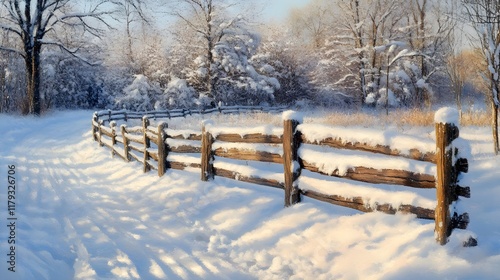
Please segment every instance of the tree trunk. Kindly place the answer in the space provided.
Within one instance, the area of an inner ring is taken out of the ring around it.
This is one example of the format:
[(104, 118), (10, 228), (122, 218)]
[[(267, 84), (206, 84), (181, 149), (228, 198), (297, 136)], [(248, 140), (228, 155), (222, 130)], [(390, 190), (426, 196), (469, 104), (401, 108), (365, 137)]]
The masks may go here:
[(500, 148), (499, 143), (498, 122), (498, 105), (493, 102), (492, 103), (492, 128), (493, 135), (494, 149), (495, 155), (498, 155), (499, 153)]
[(41, 80), (41, 75), (40, 68), (41, 62), (40, 58), (41, 54), (41, 43), (36, 42), (33, 49), (32, 72), (32, 83), (31, 83), (33, 95), (33, 109), (32, 114), (39, 116), (41, 112), (41, 94), (40, 90)]
[(27, 108), (23, 108), (23, 113), (30, 114), (34, 113), (34, 105), (33, 101), (34, 99), (33, 76), (33, 66), (32, 51), (28, 50), (24, 59), (25, 60), (26, 88), (26, 99), (27, 97), (26, 104)]
[[(366, 69), (365, 60), (365, 56), (364, 51), (360, 51), (358, 56), (360, 64), (359, 67), (360, 84), (361, 90), (361, 107), (364, 103), (367, 95), (366, 90), (366, 78), (365, 73)], [(355, 21), (356, 23), (355, 28), (357, 28), (356, 32), (357, 38), (356, 47), (358, 48), (362, 48), (363, 46), (363, 40), (360, 23), (361, 25), (361, 20), (359, 12), (360, 7), (359, 6), (359, 0), (356, 0), (354, 4), (355, 4), (355, 9), (356, 17)]]

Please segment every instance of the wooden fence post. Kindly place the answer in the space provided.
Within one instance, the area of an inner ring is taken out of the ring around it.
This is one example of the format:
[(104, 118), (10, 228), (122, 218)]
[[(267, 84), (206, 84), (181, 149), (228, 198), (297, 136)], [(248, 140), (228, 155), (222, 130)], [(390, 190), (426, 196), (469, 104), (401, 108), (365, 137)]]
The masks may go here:
[(201, 157), (201, 181), (208, 181), (209, 179), (213, 179), (214, 174), (213, 163), (212, 144), (214, 140), (212, 135), (206, 129), (206, 123), (204, 122), (202, 126)]
[(436, 136), (436, 157), (437, 175), (436, 188), (437, 204), (435, 212), (435, 227), (436, 239), (439, 244), (442, 245), (446, 244), (453, 228), (451, 222), (451, 216), (449, 210), (449, 206), (452, 201), (452, 193), (454, 172), (452, 163), (453, 155), (453, 150), (451, 145), (452, 141), (458, 137), (459, 131), (457, 127), (454, 124), (438, 122), (435, 124)]
[(92, 122), (92, 136), (94, 140), (94, 141), (98, 141), (97, 135), (96, 134), (98, 130), (98, 128), (94, 125), (97, 124), (98, 124), (98, 117), (96, 111), (93, 115)]
[(124, 157), (128, 163), (130, 160), (130, 154), (129, 156), (130, 150), (129, 145), (129, 141), (126, 137), (126, 125), (122, 124), (120, 127), (121, 133), (123, 139), (124, 151)]
[(164, 175), (166, 170), (166, 159), (168, 155), (168, 150), (166, 147), (165, 139), (166, 141), (166, 135), (163, 128), (167, 128), (167, 124), (161, 121), (158, 125), (158, 144), (157, 142), (158, 150), (158, 174), (160, 177)]
[(99, 123), (98, 130), (99, 134), (98, 141), (100, 146), (103, 146), (102, 139), (102, 130), (103, 120), (99, 120), (98, 125)]
[(116, 145), (116, 123), (115, 121), (111, 121), (110, 123), (111, 133), (112, 134), (111, 139), (111, 154), (113, 158), (115, 155), (114, 145)]
[(150, 171), (150, 167), (148, 163), (149, 157), (148, 149), (150, 148), (150, 140), (147, 135), (147, 128), (150, 124), (150, 122), (147, 116), (144, 116), (142, 119), (143, 136), (144, 146), (144, 164), (143, 171), (144, 173), (148, 171)]
[(292, 112), (287, 112), (288, 117), (284, 117), (283, 147), (284, 158), (284, 178), (285, 183), (284, 187), (285, 193), (285, 199), (284, 203), (285, 207), (288, 207), (299, 202), (300, 202), (300, 193), (296, 181), (300, 175), (300, 167), (298, 155), (298, 149), (300, 145), (300, 138), (296, 130), (301, 120), (292, 114), (288, 115)]

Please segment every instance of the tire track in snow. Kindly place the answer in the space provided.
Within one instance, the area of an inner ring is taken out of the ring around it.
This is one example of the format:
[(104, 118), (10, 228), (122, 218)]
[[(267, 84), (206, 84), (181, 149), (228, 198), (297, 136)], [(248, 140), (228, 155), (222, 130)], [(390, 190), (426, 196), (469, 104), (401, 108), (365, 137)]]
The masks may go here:
[[(170, 279), (215, 279), (248, 278), (225, 256), (220, 259), (220, 252), (210, 248), (224, 239), (224, 234), (202, 221), (203, 211), (214, 212), (213, 208), (207, 209), (201, 199), (210, 196), (212, 186), (209, 182), (201, 191), (198, 182), (192, 182), (186, 174), (171, 172), (161, 179), (151, 173), (143, 175), (139, 163), (126, 163), (117, 158), (112, 159), (108, 150), (100, 147), (92, 141), (88, 126), (89, 117), (77, 111), (76, 116), (66, 113), (60, 113), (70, 119), (62, 123), (55, 118), (34, 120), (38, 129), (28, 129), (29, 133), (22, 137), (15, 130), (11, 133), (20, 137), (7, 143), (9, 147), (0, 153), (2, 163), (15, 159), (21, 169), (25, 187), (22, 199), (25, 206), (23, 210), (27, 232), (36, 236), (31, 241), (30, 249), (35, 248), (33, 257), (47, 261), (43, 266), (28, 267), (34, 262), (26, 262), (23, 268), (34, 276), (26, 278), (79, 279), (93, 278), (98, 279), (136, 278), (147, 279), (163, 278)], [(46, 251), (53, 257), (47, 260)]]

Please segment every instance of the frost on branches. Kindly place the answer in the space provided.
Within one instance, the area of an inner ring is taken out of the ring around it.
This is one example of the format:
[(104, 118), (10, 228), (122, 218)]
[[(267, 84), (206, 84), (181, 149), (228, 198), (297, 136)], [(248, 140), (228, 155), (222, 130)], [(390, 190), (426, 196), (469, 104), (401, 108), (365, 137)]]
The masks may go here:
[[(184, 38), (177, 38), (179, 42), (186, 41), (185, 36), (189, 35), (191, 53), (188, 55), (193, 58), (183, 70), (180, 77), (185, 79), (189, 86), (193, 87), (203, 98), (203, 94), (211, 99), (213, 105), (221, 102), (228, 105), (237, 104), (257, 105), (271, 103), (274, 99), (274, 92), (280, 88), (280, 84), (276, 78), (268, 74), (274, 72), (271, 66), (264, 63), (257, 57), (253, 59), (260, 44), (260, 36), (251, 31), (244, 17), (240, 16), (231, 16), (230, 9), (230, 4), (225, 1), (202, 0), (203, 5), (193, 5), (200, 1), (183, 0), (185, 10), (176, 11), (179, 21), (178, 29), (184, 29), (177, 32)], [(190, 13), (204, 16), (193, 18)]]
[(176, 78), (178, 77), (172, 77), (165, 90), (163, 95), (159, 97), (158, 101), (155, 104), (155, 109), (158, 110), (172, 108), (189, 108), (204, 107), (208, 106), (210, 102), (208, 98), (203, 94), (198, 95), (195, 89), (187, 84), (187, 80)]
[(155, 97), (161, 93), (161, 91), (157, 85), (151, 84), (146, 76), (142, 75), (135, 75), (134, 81), (128, 86), (123, 89), (123, 96), (117, 98), (116, 105), (117, 107), (129, 110), (140, 111), (147, 111), (153, 109), (153, 100), (155, 100)]

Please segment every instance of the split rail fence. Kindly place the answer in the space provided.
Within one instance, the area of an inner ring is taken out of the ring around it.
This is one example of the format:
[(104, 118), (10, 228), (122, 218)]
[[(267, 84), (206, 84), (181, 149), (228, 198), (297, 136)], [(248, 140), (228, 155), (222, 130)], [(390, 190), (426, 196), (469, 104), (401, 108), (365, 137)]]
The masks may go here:
[[(458, 149), (453, 146), (453, 142), (459, 135), (459, 129), (453, 123), (435, 123), (436, 143), (436, 152), (428, 152), (412, 149), (407, 155), (389, 146), (368, 144), (363, 142), (346, 142), (339, 138), (330, 137), (320, 140), (311, 141), (300, 131), (301, 119), (284, 119), (282, 134), (250, 133), (241, 135), (237, 133), (211, 133), (211, 126), (202, 125), (201, 133), (189, 133), (168, 129), (167, 123), (161, 121), (155, 126), (151, 126), (150, 118), (171, 118), (175, 116), (186, 116), (186, 110), (142, 114), (142, 126), (130, 127), (122, 124), (118, 129), (115, 120), (139, 119), (140, 113), (106, 111), (94, 114), (92, 122), (92, 133), (94, 140), (111, 149), (112, 155), (121, 157), (125, 161), (136, 160), (142, 164), (144, 173), (153, 169), (162, 177), (168, 169), (201, 168), (201, 180), (206, 181), (215, 176), (219, 176), (262, 185), (284, 189), (284, 205), (289, 206), (299, 202), (301, 195), (338, 205), (366, 212), (378, 211), (392, 214), (399, 212), (415, 214), (418, 218), (435, 220), (435, 233), (437, 242), (442, 245), (446, 244), (453, 228), (466, 229), (469, 222), (468, 214), (450, 213), (450, 205), (461, 197), (470, 198), (470, 187), (458, 186), (458, 174), (468, 172), (468, 161), (464, 158), (457, 158)], [(340, 195), (324, 194), (311, 190), (301, 190), (297, 183), (303, 169), (325, 175), (376, 184), (386, 184), (436, 190), (436, 209), (429, 209), (411, 205), (402, 205), (398, 207), (382, 203), (369, 204), (361, 197), (345, 197)], [(436, 165), (436, 174), (422, 174), (405, 170), (381, 169), (359, 166), (351, 167), (344, 173), (340, 173), (338, 169), (332, 172), (326, 172), (299, 156), (300, 147), (304, 144), (326, 146), (338, 149), (355, 150), (432, 163)], [(219, 166), (215, 157), (282, 164), (284, 171), (283, 180), (264, 178), (253, 175), (247, 175)], [(233, 148), (213, 147), (218, 143), (257, 143), (274, 147), (278, 146), (282, 147), (282, 154), (238, 148), (238, 144)], [(471, 237), (463, 246), (475, 246), (478, 242)], [(109, 122), (108, 126), (104, 125), (104, 121)], [(235, 113), (239, 110), (231, 108)]]

